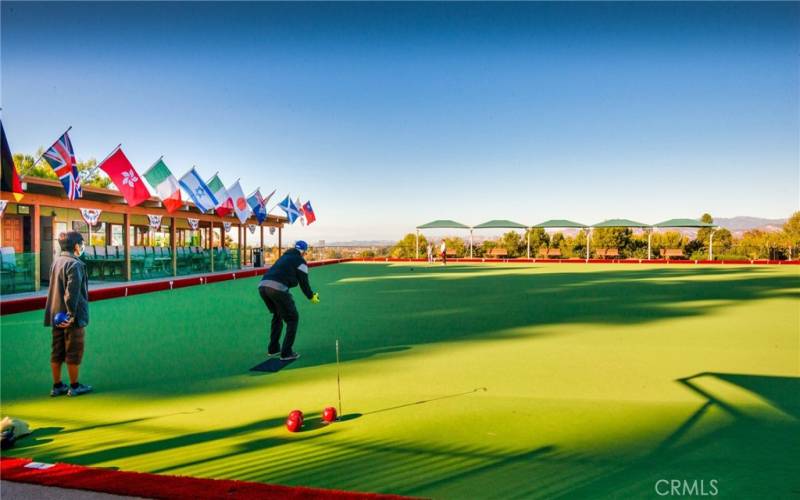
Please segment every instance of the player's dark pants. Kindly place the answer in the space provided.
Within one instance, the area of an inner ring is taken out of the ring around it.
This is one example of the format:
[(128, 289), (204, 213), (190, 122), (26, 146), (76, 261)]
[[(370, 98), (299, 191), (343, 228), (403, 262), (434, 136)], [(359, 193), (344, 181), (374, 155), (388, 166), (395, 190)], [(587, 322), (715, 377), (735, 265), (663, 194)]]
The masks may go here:
[[(263, 286), (258, 288), (262, 299), (269, 310), (273, 315), (271, 323), (270, 342), (268, 350), (273, 353), (280, 350), (282, 355), (288, 356), (292, 354), (293, 350), (293, 345), (298, 327), (299, 317), (292, 295), (288, 292), (284, 292), (267, 287)], [(286, 324), (287, 328), (282, 347), (281, 349), (280, 338), (284, 321)]]

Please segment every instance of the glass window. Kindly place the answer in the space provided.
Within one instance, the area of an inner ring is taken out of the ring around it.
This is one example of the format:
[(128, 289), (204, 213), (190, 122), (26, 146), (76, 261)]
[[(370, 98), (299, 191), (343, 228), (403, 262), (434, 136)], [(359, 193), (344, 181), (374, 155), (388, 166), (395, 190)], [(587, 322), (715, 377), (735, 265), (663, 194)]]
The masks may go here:
[(111, 224), (111, 245), (116, 246), (124, 246), (124, 226), (116, 224)]
[(91, 238), (88, 224), (83, 221), (72, 221), (72, 230), (80, 232), (84, 238), (88, 245), (106, 245), (106, 222), (101, 222), (91, 227)]

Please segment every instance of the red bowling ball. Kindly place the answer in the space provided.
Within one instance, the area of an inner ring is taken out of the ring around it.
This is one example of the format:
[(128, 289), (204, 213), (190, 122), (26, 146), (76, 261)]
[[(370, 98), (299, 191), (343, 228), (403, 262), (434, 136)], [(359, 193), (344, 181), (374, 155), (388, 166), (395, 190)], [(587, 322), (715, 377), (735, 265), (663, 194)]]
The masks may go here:
[(303, 427), (304, 417), (302, 411), (298, 410), (293, 410), (289, 415), (286, 421), (286, 427), (289, 432), (297, 432)]
[(337, 418), (337, 412), (335, 408), (333, 407), (326, 407), (323, 412), (322, 417), (323, 421), (329, 423), (334, 422)]
[(289, 417), (286, 421), (286, 427), (288, 431), (293, 433), (299, 431), (302, 427), (303, 423), (302, 419), (294, 417)]

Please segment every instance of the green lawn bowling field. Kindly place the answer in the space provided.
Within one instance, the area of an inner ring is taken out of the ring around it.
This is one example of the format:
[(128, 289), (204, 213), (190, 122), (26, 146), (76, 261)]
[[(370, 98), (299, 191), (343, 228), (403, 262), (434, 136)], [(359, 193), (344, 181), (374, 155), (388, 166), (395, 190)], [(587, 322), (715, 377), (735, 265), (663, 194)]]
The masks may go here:
[[(692, 481), (724, 498), (787, 497), (800, 494), (800, 348), (800, 268), (795, 266), (495, 265), (360, 264), (348, 263), (311, 269), (311, 281), (323, 301), (315, 307), (295, 291), (301, 318), (296, 348), (303, 358), (276, 374), (247, 371), (265, 359), (268, 318), (253, 278), (92, 303), (82, 381), (95, 385), (97, 393), (77, 398), (49, 398), (49, 331), (42, 327), (42, 311), (2, 316), (2, 414), (28, 420), (36, 432), (3, 455), (135, 471), (445, 498), (653, 497), (659, 480)], [(325, 427), (318, 422), (320, 412), (337, 401), (334, 340), (341, 338), (344, 421)], [(306, 429), (293, 435), (283, 427), (287, 413), (296, 408), (306, 412)]]

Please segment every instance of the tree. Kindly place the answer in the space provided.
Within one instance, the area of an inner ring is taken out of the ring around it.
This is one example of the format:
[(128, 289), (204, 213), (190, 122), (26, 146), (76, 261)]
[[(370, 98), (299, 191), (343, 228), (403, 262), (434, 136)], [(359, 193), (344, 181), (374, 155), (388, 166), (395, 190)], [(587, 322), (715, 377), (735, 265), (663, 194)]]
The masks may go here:
[[(417, 254), (415, 247), (417, 237), (415, 233), (409, 233), (392, 248), (390, 255), (395, 258), (415, 258)], [(426, 255), (426, 251), (427, 241), (424, 235), (419, 235), (419, 256)]]
[[(25, 176), (57, 180), (58, 178), (53, 170), (47, 162), (43, 159), (34, 165), (36, 158), (40, 158), (44, 151), (43, 147), (38, 149), (35, 158), (31, 156), (19, 153), (13, 155), (14, 162), (20, 175)], [(81, 175), (81, 184), (95, 187), (108, 188), (111, 184), (111, 179), (104, 175), (101, 170), (97, 169), (88, 177), (84, 177), (98, 165), (96, 159), (92, 158), (86, 161), (78, 161), (77, 166), (78, 170)]]
[(756, 229), (744, 232), (740, 244), (740, 249), (749, 259), (765, 258), (768, 256), (769, 250), (769, 242), (767, 232)]
[(586, 257), (587, 230), (581, 229), (574, 238), (567, 238), (566, 242), (566, 246), (570, 256), (579, 257)]
[(725, 228), (717, 229), (713, 234), (713, 255), (724, 254), (730, 251), (733, 245), (733, 237), (730, 231)]
[(562, 243), (566, 240), (562, 232), (556, 232), (551, 236), (549, 244), (549, 248), (560, 248)]
[[(690, 241), (689, 248), (692, 252), (697, 251), (703, 251), (707, 252), (710, 240), (710, 236), (714, 228), (700, 228), (697, 232), (697, 234), (693, 242)], [(709, 213), (704, 213), (700, 219), (701, 222), (711, 224), (713, 223), (713, 218)]]
[(783, 240), (789, 251), (789, 260), (795, 257), (795, 250), (800, 244), (800, 211), (795, 211), (782, 228)]
[(596, 228), (592, 233), (592, 248), (610, 248), (623, 249), (627, 247), (632, 234), (631, 228), (619, 228)]
[(498, 243), (492, 240), (484, 240), (483, 243), (475, 248), (475, 255), (478, 257), (483, 257), (488, 256), (491, 250), (497, 247)]
[(446, 243), (447, 248), (449, 252), (453, 252), (458, 257), (465, 257), (467, 250), (467, 246), (462, 238), (454, 237), (449, 237), (444, 239)]
[(499, 242), (499, 246), (505, 249), (509, 257), (515, 257), (519, 256), (520, 252), (520, 248), (522, 244), (522, 239), (519, 233), (515, 231), (510, 231), (502, 235)]
[[(530, 241), (531, 255), (536, 256), (540, 248), (549, 246), (550, 240), (549, 236), (543, 228), (530, 228), (526, 233), (526, 238), (530, 236)], [(527, 239), (525, 243), (527, 247)]]

